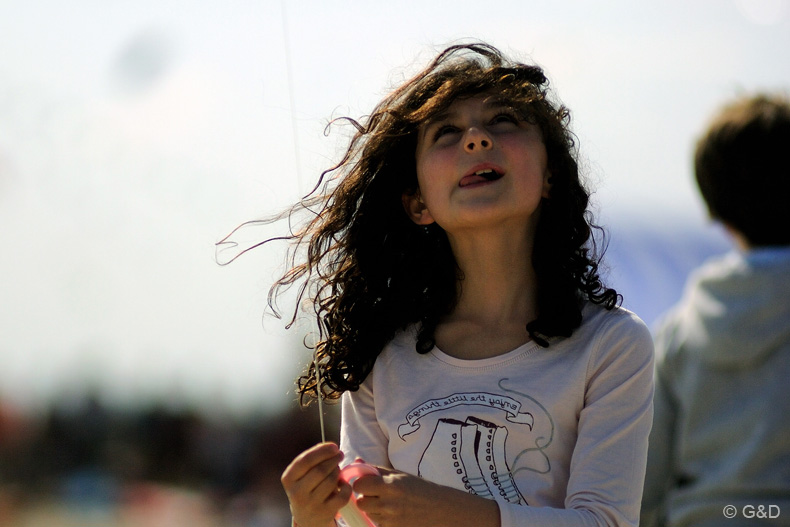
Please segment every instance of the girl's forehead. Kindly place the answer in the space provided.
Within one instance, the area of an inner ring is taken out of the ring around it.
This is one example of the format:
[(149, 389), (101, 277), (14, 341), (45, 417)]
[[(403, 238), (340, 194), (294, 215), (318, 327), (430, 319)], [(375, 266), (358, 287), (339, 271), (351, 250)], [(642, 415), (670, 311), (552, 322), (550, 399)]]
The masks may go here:
[(451, 107), (456, 106), (472, 104), (483, 104), (488, 106), (501, 105), (510, 103), (510, 98), (508, 98), (503, 90), (489, 89), (484, 91), (468, 93), (461, 93), (449, 96), (443, 101), (438, 101), (437, 107), (445, 110)]

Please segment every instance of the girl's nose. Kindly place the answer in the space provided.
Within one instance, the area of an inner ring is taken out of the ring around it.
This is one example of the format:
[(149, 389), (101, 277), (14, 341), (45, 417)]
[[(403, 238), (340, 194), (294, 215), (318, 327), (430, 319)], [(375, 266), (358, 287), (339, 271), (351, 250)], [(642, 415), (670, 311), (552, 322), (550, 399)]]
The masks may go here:
[(482, 130), (476, 127), (470, 127), (466, 132), (464, 139), (464, 149), (469, 153), (470, 153), (480, 150), (489, 150), (492, 148), (493, 144), (491, 137)]

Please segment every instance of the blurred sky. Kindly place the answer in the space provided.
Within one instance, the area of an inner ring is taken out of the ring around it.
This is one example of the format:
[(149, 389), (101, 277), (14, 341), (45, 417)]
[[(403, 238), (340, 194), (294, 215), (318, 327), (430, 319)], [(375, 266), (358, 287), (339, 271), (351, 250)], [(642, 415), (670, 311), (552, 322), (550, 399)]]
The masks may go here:
[(758, 89), (787, 89), (790, 79), (790, 7), (787, 0), (668, 0), (657, 2), (567, 0), (562, 2), (502, 1), (414, 1), (264, 0), (0, 1), (0, 396), (34, 408), (94, 384), (116, 405), (157, 399), (242, 411), (273, 408), (288, 398), (293, 376), (308, 358), (297, 332), (287, 333), (279, 320), (262, 319), (268, 287), (282, 259), (281, 250), (256, 251), (223, 268), (215, 262), (214, 243), (238, 224), (277, 211), (310, 189), (318, 173), (334, 161), (348, 130), (336, 129), (326, 138), (322, 131), (332, 116), (363, 116), (392, 87), (419, 68), (442, 47), (465, 37), (484, 39), (518, 58), (543, 65), (559, 98), (569, 106), (602, 221), (610, 227), (613, 239), (642, 239), (639, 228), (664, 233), (666, 239), (681, 229), (710, 233), (690, 175), (691, 142), (716, 106), (733, 95)]

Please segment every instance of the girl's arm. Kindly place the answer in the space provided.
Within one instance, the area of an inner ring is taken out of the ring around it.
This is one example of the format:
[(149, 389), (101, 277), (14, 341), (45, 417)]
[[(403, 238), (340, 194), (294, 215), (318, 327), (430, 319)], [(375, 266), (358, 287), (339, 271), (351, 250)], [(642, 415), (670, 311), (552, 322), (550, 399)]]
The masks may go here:
[(348, 502), (351, 494), (351, 487), (339, 479), (339, 464), (345, 456), (334, 443), (323, 443), (310, 448), (295, 458), (282, 474), (281, 481), (289, 501), (294, 525), (301, 527), (336, 527), (334, 519), (340, 508)]
[(557, 527), (600, 526), (635, 527), (639, 524), (639, 513), (645, 474), (648, 439), (652, 423), (654, 358), (652, 337), (644, 323), (627, 313), (621, 312), (612, 314), (592, 337), (594, 349), (588, 366), (584, 405), (578, 417), (578, 435), (572, 456), (564, 509), (544, 507), (501, 506), (502, 527)]

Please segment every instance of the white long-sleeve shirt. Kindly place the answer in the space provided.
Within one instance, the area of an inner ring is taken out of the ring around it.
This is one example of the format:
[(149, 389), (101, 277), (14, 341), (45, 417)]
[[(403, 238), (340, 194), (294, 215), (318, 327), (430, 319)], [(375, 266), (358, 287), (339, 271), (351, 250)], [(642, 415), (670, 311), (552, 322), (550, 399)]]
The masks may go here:
[(620, 308), (610, 311), (590, 303), (583, 309), (583, 323), (570, 338), (552, 338), (548, 349), (529, 342), (505, 354), (482, 360), (459, 360), (436, 349), (422, 356), (415, 351), (415, 331), (400, 332), (382, 351), (372, 371), (358, 391), (344, 393), (342, 401), (341, 447), (349, 461), (359, 457), (369, 463), (392, 468), (441, 484), (493, 499), (499, 504), (502, 527), (551, 527), (600, 525), (637, 526), (652, 415), (653, 375), (653, 345), (648, 329), (634, 314)]

